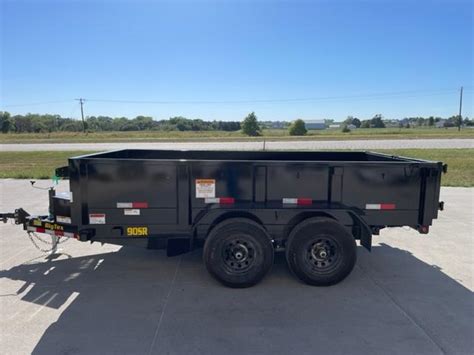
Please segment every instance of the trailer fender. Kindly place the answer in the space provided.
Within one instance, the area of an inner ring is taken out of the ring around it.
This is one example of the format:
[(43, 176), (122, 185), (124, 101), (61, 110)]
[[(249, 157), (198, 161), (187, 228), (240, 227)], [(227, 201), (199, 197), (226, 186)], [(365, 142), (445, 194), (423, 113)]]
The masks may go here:
[(360, 235), (360, 244), (364, 247), (370, 252), (371, 251), (372, 237), (372, 232), (370, 228), (364, 220), (358, 215), (352, 211), (347, 211), (349, 215), (350, 215), (354, 222), (354, 225), (359, 227)]
[(339, 219), (330, 213), (326, 211), (305, 211), (300, 213), (299, 213), (290, 220), (286, 226), (284, 232), (284, 236), (287, 237), (291, 234), (295, 227), (301, 223), (302, 222), (308, 219), (318, 217), (324, 217), (332, 219), (339, 221)]
[(262, 224), (252, 219), (245, 217), (239, 216), (241, 217), (232, 217), (227, 215), (228, 218), (225, 218), (221, 220), (210, 228), (209, 229), (208, 233), (209, 233), (215, 228), (219, 226), (220, 227), (224, 226), (231, 223), (244, 223), (253, 225), (258, 228), (261, 229), (264, 234), (271, 240), (271, 238), (266, 229)]
[(206, 236), (210, 233), (213, 228), (222, 222), (230, 219), (243, 218), (252, 221), (257, 224), (267, 232), (261, 220), (251, 212), (247, 211), (240, 210), (224, 211), (220, 209), (217, 209), (209, 211), (198, 220), (193, 227), (193, 238), (199, 234), (200, 235), (204, 234)]
[(360, 236), (361, 245), (365, 247), (369, 252), (371, 249), (372, 234), (370, 228), (363, 219), (352, 210), (338, 209), (340, 210), (331, 210), (304, 212), (294, 217), (287, 226), (284, 234), (288, 237), (296, 226), (305, 220), (316, 217), (326, 217), (334, 220), (345, 226), (355, 226), (359, 228), (359, 232), (353, 237)]

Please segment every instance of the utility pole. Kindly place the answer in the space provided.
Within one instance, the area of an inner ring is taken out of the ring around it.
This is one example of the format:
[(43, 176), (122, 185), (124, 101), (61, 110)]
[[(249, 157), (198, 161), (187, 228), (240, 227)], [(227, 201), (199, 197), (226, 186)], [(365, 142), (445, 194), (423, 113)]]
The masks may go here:
[(461, 129), (462, 121), (462, 108), (463, 92), (463, 88), (461, 85), (460, 92), (460, 97), (459, 108), (458, 125), (458, 131), (462, 130)]
[(81, 115), (83, 127), (83, 133), (85, 133), (85, 129), (86, 131), (84, 116), (83, 105), (85, 101), (85, 99), (81, 98), (77, 99), (75, 99), (79, 101), (81, 110)]

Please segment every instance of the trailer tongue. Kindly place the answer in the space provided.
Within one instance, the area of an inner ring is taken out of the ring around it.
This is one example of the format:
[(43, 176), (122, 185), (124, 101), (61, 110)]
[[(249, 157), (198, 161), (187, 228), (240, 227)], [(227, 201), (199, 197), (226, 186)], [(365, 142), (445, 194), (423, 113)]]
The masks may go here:
[(356, 240), (370, 251), (372, 238), (384, 227), (408, 226), (426, 234), (443, 205), (439, 200), (441, 175), (448, 168), (441, 163), (368, 152), (275, 152), (121, 150), (69, 158), (69, 165), (56, 170), (56, 175), (70, 180), (70, 194), (56, 194), (54, 189), (49, 189), (49, 212), (41, 216), (31, 216), (21, 208), (12, 213), (0, 214), (0, 220), (12, 219), (30, 233), (44, 233), (52, 236), (54, 244), (62, 238), (73, 238), (84, 241), (143, 246), (150, 248), (166, 248), (169, 255), (176, 255), (204, 245), (204, 260), (209, 271), (216, 279), (231, 287), (251, 286), (261, 280), (272, 266), (274, 251), (285, 250), (289, 267), (298, 278), (312, 285), (329, 285), (339, 282), (351, 272), (356, 260)]

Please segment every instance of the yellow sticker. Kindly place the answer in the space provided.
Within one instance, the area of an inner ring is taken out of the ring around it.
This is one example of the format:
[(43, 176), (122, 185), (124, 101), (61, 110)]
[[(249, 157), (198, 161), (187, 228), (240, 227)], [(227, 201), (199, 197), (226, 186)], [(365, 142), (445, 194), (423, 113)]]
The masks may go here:
[(42, 226), (42, 224), (41, 220), (37, 219), (34, 219), (33, 221), (33, 225), (38, 226)]
[(44, 226), (45, 229), (53, 230), (57, 230), (61, 231), (64, 230), (63, 226), (53, 223), (45, 223)]
[(148, 228), (146, 227), (127, 227), (126, 233), (127, 231), (127, 236), (147, 236), (148, 234)]

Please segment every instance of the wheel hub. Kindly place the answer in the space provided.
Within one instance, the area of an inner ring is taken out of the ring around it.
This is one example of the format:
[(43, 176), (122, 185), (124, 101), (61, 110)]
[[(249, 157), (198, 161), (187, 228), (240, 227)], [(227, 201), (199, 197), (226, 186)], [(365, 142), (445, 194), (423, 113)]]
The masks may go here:
[(232, 270), (233, 272), (238, 271), (243, 271), (249, 268), (253, 264), (255, 250), (253, 244), (249, 241), (243, 239), (230, 240), (227, 244), (223, 254), (224, 261), (228, 268)]
[(237, 261), (241, 262), (246, 260), (248, 256), (248, 248), (243, 244), (238, 244), (232, 251), (233, 256)]
[(338, 254), (336, 246), (330, 239), (322, 238), (315, 241), (308, 246), (307, 255), (307, 262), (313, 267), (320, 269), (326, 269), (329, 267), (331, 267), (338, 258)]
[(312, 247), (311, 252), (311, 257), (319, 261), (324, 261), (328, 259), (330, 255), (330, 251), (328, 246), (324, 243), (317, 243)]

